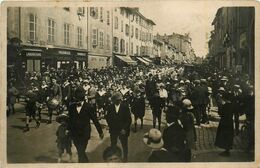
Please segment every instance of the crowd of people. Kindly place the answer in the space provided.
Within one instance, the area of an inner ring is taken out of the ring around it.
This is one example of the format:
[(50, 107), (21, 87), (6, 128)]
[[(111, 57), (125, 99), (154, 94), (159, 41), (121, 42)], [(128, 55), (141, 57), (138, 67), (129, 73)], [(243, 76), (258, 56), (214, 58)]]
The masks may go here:
[[(59, 163), (64, 150), (71, 156), (72, 141), (77, 150), (79, 162), (89, 162), (85, 152), (91, 132), (90, 120), (92, 120), (102, 140), (104, 136), (99, 120), (104, 119), (109, 129), (111, 146), (104, 151), (104, 158), (108, 159), (108, 154), (123, 154), (121, 161), (128, 162), (128, 138), (133, 124), (133, 132), (138, 132), (138, 123), (140, 119), (140, 129), (143, 129), (143, 121), (147, 108), (151, 109), (153, 118), (152, 129), (142, 138), (145, 144), (155, 149), (149, 157), (148, 162), (187, 162), (191, 161), (192, 152), (197, 138), (195, 128), (205, 124), (209, 124), (209, 112), (211, 107), (217, 106), (220, 119), (217, 131), (215, 145), (226, 150), (220, 154), (228, 157), (232, 148), (234, 135), (239, 133), (239, 116), (245, 114), (248, 122), (249, 134), (249, 140), (248, 151), (254, 148), (254, 86), (248, 75), (221, 71), (209, 65), (194, 66), (192, 70), (186, 70), (184, 65), (169, 65), (165, 66), (149, 66), (111, 67), (99, 69), (85, 69), (81, 70), (75, 69), (66, 70), (50, 68), (43, 73), (26, 73), (25, 77), (26, 93), (25, 91), (26, 113), (25, 133), (30, 130), (29, 124), (33, 118), (36, 123), (36, 128), (40, 127), (42, 118), (41, 113), (45, 106), (48, 111), (48, 125), (53, 122), (53, 112), (57, 114), (56, 120), (60, 125), (56, 135), (59, 149)], [(14, 104), (19, 94), (19, 90), (14, 87), (15, 80), (11, 79), (9, 83), (7, 101), (8, 105), (7, 116), (15, 113)], [(162, 131), (162, 112), (166, 114), (167, 127)], [(117, 142), (118, 138), (121, 142), (123, 152), (118, 149)]]

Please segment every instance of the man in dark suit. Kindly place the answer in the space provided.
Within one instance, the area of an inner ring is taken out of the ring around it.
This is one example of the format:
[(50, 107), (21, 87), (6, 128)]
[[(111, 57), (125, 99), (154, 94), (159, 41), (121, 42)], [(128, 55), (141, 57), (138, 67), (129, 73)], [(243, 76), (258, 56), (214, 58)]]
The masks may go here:
[(113, 147), (117, 145), (117, 139), (119, 138), (121, 142), (123, 151), (123, 161), (125, 162), (127, 161), (128, 149), (128, 137), (130, 133), (130, 131), (131, 121), (132, 121), (129, 107), (126, 104), (122, 103), (122, 97), (121, 93), (117, 92), (112, 96), (112, 100), (113, 102), (108, 108), (108, 112), (106, 118), (109, 128), (110, 135), (111, 141), (111, 146)]
[(87, 148), (88, 140), (90, 139), (91, 129), (90, 120), (92, 120), (98, 132), (101, 139), (103, 139), (103, 132), (100, 124), (94, 112), (94, 110), (92, 106), (84, 100), (85, 98), (85, 93), (83, 88), (78, 88), (75, 92), (75, 96), (76, 102), (72, 103), (69, 108), (69, 128), (72, 139), (75, 146), (77, 150), (78, 155), (78, 159), (80, 163), (90, 162), (89, 161), (85, 152), (86, 148)]

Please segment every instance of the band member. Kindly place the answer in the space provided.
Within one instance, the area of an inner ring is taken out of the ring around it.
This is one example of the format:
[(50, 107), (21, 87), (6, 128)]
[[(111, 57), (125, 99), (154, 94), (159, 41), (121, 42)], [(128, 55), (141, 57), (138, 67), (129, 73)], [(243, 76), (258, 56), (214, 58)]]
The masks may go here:
[(75, 92), (75, 98), (76, 102), (72, 103), (69, 108), (69, 122), (68, 124), (71, 136), (74, 144), (77, 150), (78, 156), (78, 160), (80, 163), (89, 162), (88, 158), (85, 152), (85, 151), (87, 147), (88, 141), (90, 138), (91, 133), (91, 129), (90, 120), (92, 120), (99, 134), (99, 138), (103, 139), (103, 132), (101, 126), (96, 117), (95, 112), (91, 105), (85, 101), (85, 93), (83, 88), (78, 88)]
[(37, 111), (38, 109), (38, 115), (40, 121), (41, 119), (41, 113), (43, 106), (44, 102), (45, 103), (47, 99), (48, 90), (48, 86), (46, 82), (47, 81), (42, 81), (42, 83), (40, 87), (39, 88), (38, 97), (38, 101), (39, 105)]
[(134, 115), (134, 132), (138, 131), (137, 130), (137, 123), (138, 117), (141, 121), (141, 130), (143, 127), (143, 118), (145, 114), (145, 99), (144, 94), (143, 96), (140, 90), (137, 90), (133, 97), (131, 104), (131, 111)]
[(35, 120), (36, 124), (36, 128), (38, 128), (40, 126), (40, 122), (37, 120), (35, 116), (36, 116), (36, 112), (37, 108), (36, 106), (37, 98), (37, 93), (35, 93), (37, 90), (35, 86), (34, 87), (34, 83), (31, 83), (31, 88), (30, 86), (26, 94), (26, 104), (25, 108), (26, 112), (26, 128), (24, 129), (24, 133), (25, 132), (29, 131), (29, 123), (31, 118), (33, 118)]
[(157, 127), (156, 126), (156, 120), (158, 120), (158, 128), (160, 131), (161, 125), (161, 119), (162, 111), (161, 106), (162, 108), (161, 104), (161, 100), (159, 95), (159, 91), (157, 91), (157, 93), (156, 91), (154, 95), (150, 100), (151, 106), (153, 118), (153, 128)]
[[(60, 112), (59, 110), (61, 103), (62, 96), (62, 92), (61, 87), (57, 84), (57, 80), (54, 78), (52, 78), (52, 82), (49, 90), (49, 97), (47, 97), (47, 101), (51, 102), (50, 103), (48, 103), (48, 109), (49, 119), (48, 124), (52, 123), (52, 119), (53, 111), (56, 110), (58, 114)], [(54, 101), (53, 100), (58, 103), (56, 107), (56, 105), (54, 106), (49, 106), (51, 105), (49, 104)]]
[(113, 147), (117, 145), (117, 143), (118, 137), (121, 142), (123, 151), (123, 161), (127, 163), (128, 155), (128, 136), (130, 135), (131, 117), (130, 110), (128, 106), (123, 103), (122, 102), (122, 94), (118, 92), (117, 92), (112, 96), (112, 100), (113, 102), (108, 108), (108, 112), (106, 117), (107, 123), (109, 127), (109, 130), (111, 142), (111, 146)]

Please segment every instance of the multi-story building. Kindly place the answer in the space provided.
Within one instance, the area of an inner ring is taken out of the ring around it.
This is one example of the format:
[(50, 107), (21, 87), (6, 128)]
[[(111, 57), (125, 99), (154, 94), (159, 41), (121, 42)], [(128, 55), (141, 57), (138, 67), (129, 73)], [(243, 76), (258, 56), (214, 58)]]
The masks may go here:
[(110, 7), (88, 7), (87, 10), (87, 14), (88, 16), (86, 24), (87, 24), (88, 38), (88, 68), (99, 68), (103, 67), (110, 66), (112, 62), (112, 8)]
[(253, 7), (223, 7), (219, 8), (214, 19), (212, 23), (214, 29), (211, 33), (211, 37), (208, 43), (209, 47), (209, 54), (208, 54), (210, 61), (217, 65), (221, 69), (227, 69), (232, 70), (238, 72), (244, 72), (249, 74), (253, 79), (254, 75), (254, 44), (255, 30), (254, 26), (255, 18), (255, 11)]
[[(128, 58), (124, 60), (130, 62), (130, 57), (128, 56), (134, 57), (148, 57), (152, 58), (153, 57), (152, 53), (152, 49), (153, 45), (152, 38), (153, 27), (155, 23), (149, 19), (145, 17), (140, 13), (138, 8), (133, 8), (122, 7), (118, 8), (114, 8), (113, 13), (113, 39), (114, 51), (115, 57), (119, 57), (121, 59)], [(151, 61), (147, 58), (144, 58), (149, 61)]]
[[(8, 64), (22, 65), (21, 72), (30, 71), (40, 71), (48, 67), (61, 68), (82, 68), (86, 67), (91, 68), (99, 68), (114, 65), (116, 58), (120, 58), (123, 62), (134, 63), (133, 57), (145, 57), (146, 61), (152, 61), (148, 59), (154, 57), (152, 53), (153, 45), (153, 27), (155, 24), (152, 20), (148, 19), (141, 14), (138, 8), (118, 7), (80, 7), (48, 8), (26, 7), (13, 7), (8, 9), (8, 38), (10, 43), (8, 45)], [(14, 42), (14, 39), (18, 39), (18, 43)]]
[(39, 71), (43, 68), (50, 66), (58, 68), (62, 68), (73, 65), (79, 68), (86, 66), (87, 60), (87, 43), (86, 38), (87, 34), (86, 27), (86, 17), (84, 8), (47, 8), (25, 7), (26, 8), (18, 7), (11, 8), (8, 8), (8, 18), (7, 23), (8, 28), (7, 35), (9, 39), (19, 38), (20, 47), (18, 52), (13, 52), (12, 49), (13, 45), (11, 43), (8, 47), (9, 54), (8, 58), (12, 63), (16, 62), (23, 65), (21, 71)]

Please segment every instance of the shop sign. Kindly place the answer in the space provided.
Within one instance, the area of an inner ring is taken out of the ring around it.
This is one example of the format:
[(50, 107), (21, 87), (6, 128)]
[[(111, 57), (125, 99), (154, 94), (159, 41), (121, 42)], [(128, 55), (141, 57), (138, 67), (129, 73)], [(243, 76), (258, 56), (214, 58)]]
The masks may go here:
[(71, 55), (70, 51), (67, 51), (61, 50), (57, 52), (60, 54), (63, 55)]
[(40, 57), (41, 55), (41, 53), (37, 52), (26, 52), (26, 56), (33, 56)]
[(77, 51), (77, 56), (86, 56), (86, 53), (78, 52)]

